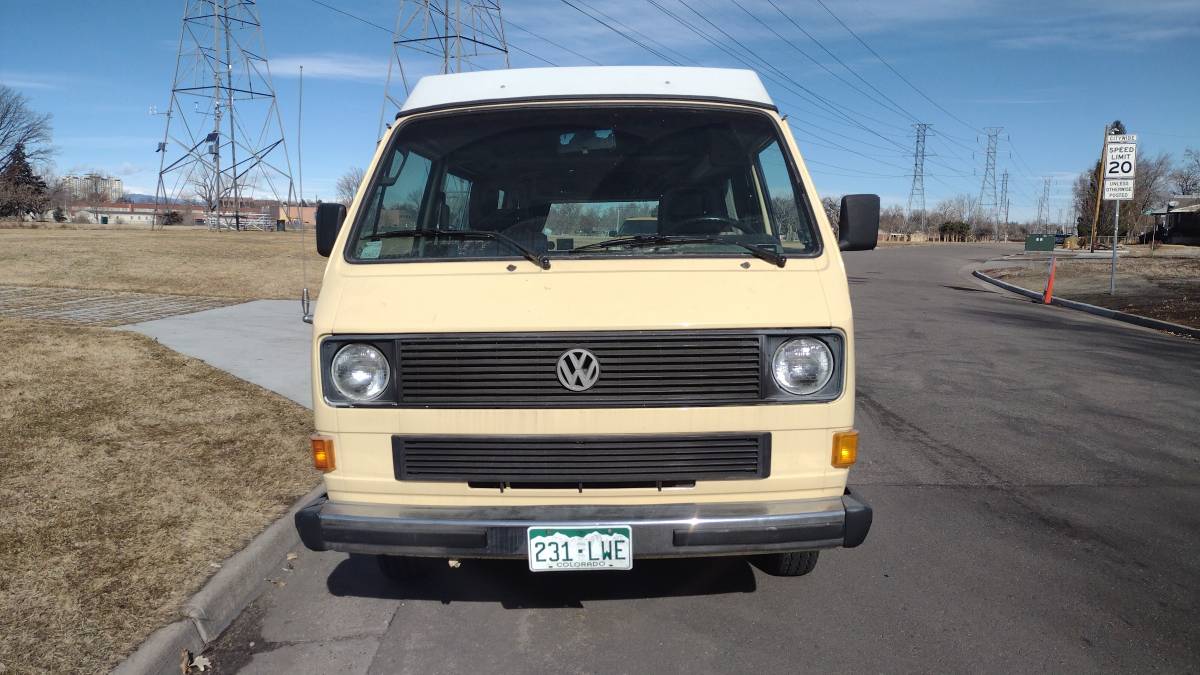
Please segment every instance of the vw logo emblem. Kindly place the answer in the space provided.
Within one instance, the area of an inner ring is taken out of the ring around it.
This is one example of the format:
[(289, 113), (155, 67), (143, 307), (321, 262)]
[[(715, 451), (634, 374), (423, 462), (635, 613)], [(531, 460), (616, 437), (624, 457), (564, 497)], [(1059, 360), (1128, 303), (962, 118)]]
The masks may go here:
[(557, 360), (557, 375), (560, 382), (567, 390), (578, 392), (586, 391), (595, 385), (600, 375), (600, 363), (593, 353), (585, 349), (576, 348), (563, 353)]

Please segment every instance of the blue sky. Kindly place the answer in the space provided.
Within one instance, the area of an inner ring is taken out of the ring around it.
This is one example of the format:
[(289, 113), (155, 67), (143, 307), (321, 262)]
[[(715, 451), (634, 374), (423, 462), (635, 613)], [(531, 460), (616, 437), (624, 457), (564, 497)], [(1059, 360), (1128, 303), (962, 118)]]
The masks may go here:
[[(778, 68), (765, 83), (788, 116), (821, 193), (878, 192), (886, 203), (906, 203), (911, 177), (912, 116), (933, 126), (928, 142), (927, 203), (959, 193), (978, 194), (983, 166), (981, 128), (1003, 125), (997, 171), (1010, 171), (1013, 220), (1033, 218), (1043, 175), (1055, 177), (1050, 216), (1070, 215), (1069, 180), (1096, 158), (1103, 124), (1118, 117), (1140, 136), (1139, 153), (1169, 152), (1178, 157), (1185, 146), (1200, 147), (1200, 87), (1196, 86), (1200, 49), (1200, 3), (1195, 0), (1076, 0), (1053, 2), (962, 0), (825, 0), (830, 10), (933, 102), (911, 88), (835, 21), (816, 0), (775, 0), (783, 15), (766, 0), (670, 0), (572, 0), (600, 17), (599, 11), (652, 40), (653, 50), (690, 65), (745, 66), (658, 8), (686, 20), (741, 58), (757, 63), (746, 47)], [(0, 45), (0, 81), (25, 93), (37, 109), (52, 113), (58, 173), (94, 168), (121, 176), (130, 191), (153, 193), (164, 118), (147, 114), (150, 106), (166, 109), (183, 9), (183, 0), (30, 3), (0, 0), (0, 23), (10, 27)], [(261, 19), (286, 135), (295, 164), (297, 69), (304, 64), (304, 194), (331, 199), (337, 177), (353, 165), (365, 165), (373, 153), (390, 53), (389, 33), (307, 0), (260, 0)], [(619, 64), (651, 64), (665, 61), (558, 0), (509, 0), (503, 3), (513, 67), (546, 66), (531, 54), (560, 65)], [(324, 0), (381, 26), (392, 27), (399, 2), (384, 0)], [(406, 68), (412, 76), (431, 71), (436, 65), (413, 58)], [(802, 86), (828, 102), (812, 104)], [(545, 42), (523, 28), (546, 37), (576, 53)]]

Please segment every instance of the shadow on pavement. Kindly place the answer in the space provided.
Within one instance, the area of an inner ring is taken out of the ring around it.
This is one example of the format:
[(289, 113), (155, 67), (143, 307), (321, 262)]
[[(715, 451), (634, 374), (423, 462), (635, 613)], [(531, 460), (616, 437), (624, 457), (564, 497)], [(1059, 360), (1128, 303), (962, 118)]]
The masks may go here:
[(375, 556), (352, 554), (330, 573), (327, 583), (331, 595), (408, 600), (433, 600), (447, 604), (453, 602), (494, 602), (508, 609), (535, 608), (579, 608), (587, 601), (711, 595), (755, 592), (756, 584), (753, 569), (745, 559), (738, 557), (671, 560), (636, 560), (632, 571), (531, 573), (523, 561), (501, 560), (463, 560), (460, 569), (436, 566), (425, 576), (401, 583), (391, 581), (380, 572)]

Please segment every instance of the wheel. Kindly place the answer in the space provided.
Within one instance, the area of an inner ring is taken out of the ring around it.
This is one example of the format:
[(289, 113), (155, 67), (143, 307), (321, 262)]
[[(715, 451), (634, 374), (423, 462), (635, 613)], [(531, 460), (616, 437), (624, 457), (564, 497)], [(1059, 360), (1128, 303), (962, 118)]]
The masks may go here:
[(381, 571), (388, 579), (394, 582), (405, 582), (425, 576), (431, 572), (436, 561), (434, 559), (388, 555), (377, 555), (377, 561)]
[(819, 551), (801, 551), (760, 555), (754, 557), (755, 565), (771, 576), (794, 577), (806, 575), (814, 569), (817, 563)]

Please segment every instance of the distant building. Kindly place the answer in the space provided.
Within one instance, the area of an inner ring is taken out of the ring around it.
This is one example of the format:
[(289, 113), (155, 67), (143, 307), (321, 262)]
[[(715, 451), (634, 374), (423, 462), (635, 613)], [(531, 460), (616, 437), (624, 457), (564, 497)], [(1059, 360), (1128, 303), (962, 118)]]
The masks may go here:
[(124, 193), (122, 179), (93, 173), (83, 175), (68, 175), (63, 178), (63, 185), (65, 190), (73, 199), (80, 200), (98, 199), (108, 202), (115, 202), (121, 198)]
[[(1164, 206), (1149, 212), (1154, 218), (1154, 238), (1161, 243), (1171, 244), (1200, 245), (1200, 195), (1180, 195), (1170, 197)], [(1142, 241), (1150, 241), (1151, 233), (1144, 233), (1138, 238)]]
[[(77, 207), (69, 216), (76, 222), (109, 225), (136, 225), (150, 227), (156, 224), (155, 217), (155, 204), (117, 203), (115, 204), (101, 204)], [(193, 226), (206, 224), (206, 213), (196, 208), (173, 205), (160, 206), (158, 224), (162, 224), (162, 218), (169, 210), (179, 214), (181, 220), (175, 224)]]

